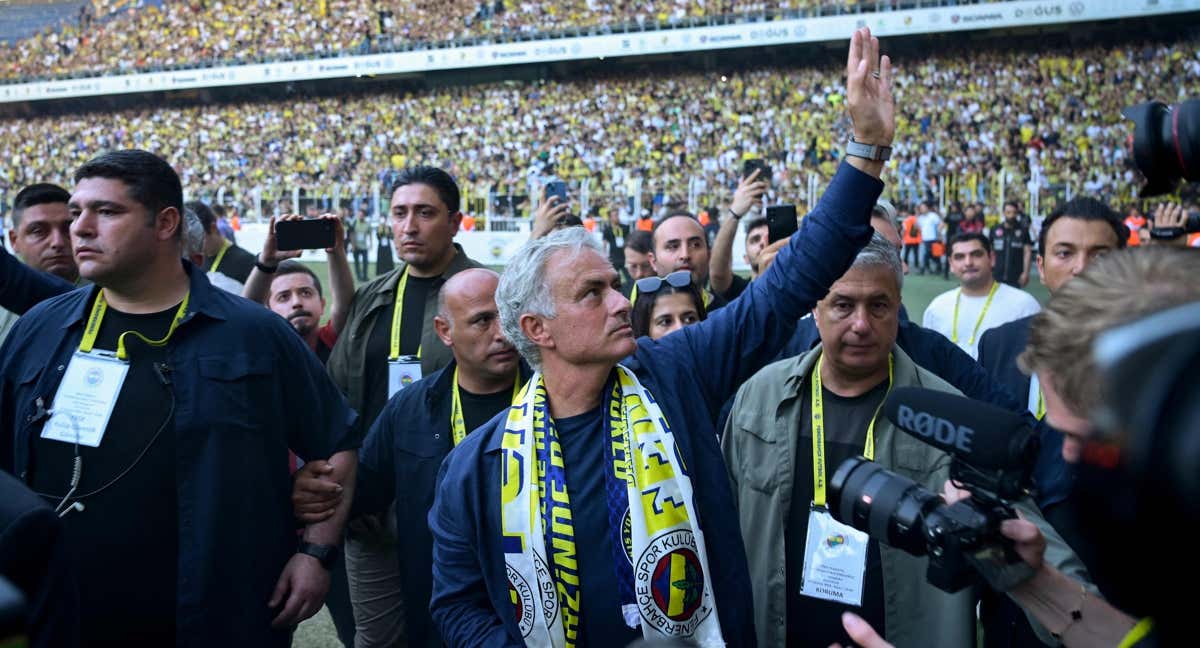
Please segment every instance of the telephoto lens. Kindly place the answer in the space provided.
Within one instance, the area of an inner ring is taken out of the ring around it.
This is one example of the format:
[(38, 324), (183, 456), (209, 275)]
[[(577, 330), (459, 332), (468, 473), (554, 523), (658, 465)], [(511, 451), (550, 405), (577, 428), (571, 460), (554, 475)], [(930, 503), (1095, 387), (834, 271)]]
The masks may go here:
[(1121, 114), (1134, 123), (1131, 152), (1134, 164), (1147, 180), (1140, 193), (1142, 197), (1156, 196), (1172, 191), (1181, 178), (1190, 182), (1200, 180), (1200, 100), (1193, 99), (1172, 107), (1160, 102), (1149, 102), (1125, 108)]
[(917, 556), (925, 555), (927, 551), (924, 523), (925, 515), (943, 504), (942, 498), (909, 479), (889, 471), (881, 466), (862, 457), (856, 457), (844, 461), (836, 470), (829, 484), (831, 514), (839, 521), (867, 533), (873, 538)]

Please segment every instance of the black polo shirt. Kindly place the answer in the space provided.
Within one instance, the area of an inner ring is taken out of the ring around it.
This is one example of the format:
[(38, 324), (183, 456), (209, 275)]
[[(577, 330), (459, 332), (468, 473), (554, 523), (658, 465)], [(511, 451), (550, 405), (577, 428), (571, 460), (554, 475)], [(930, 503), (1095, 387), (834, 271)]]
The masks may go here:
[(995, 255), (995, 262), (993, 268), (993, 274), (996, 280), (1019, 288), (1019, 278), (1024, 270), (1024, 260), (1023, 255), (1026, 247), (1032, 246), (1032, 241), (1027, 227), (1018, 220), (1010, 223), (1006, 221), (993, 227), (988, 230), (988, 236), (991, 241)]

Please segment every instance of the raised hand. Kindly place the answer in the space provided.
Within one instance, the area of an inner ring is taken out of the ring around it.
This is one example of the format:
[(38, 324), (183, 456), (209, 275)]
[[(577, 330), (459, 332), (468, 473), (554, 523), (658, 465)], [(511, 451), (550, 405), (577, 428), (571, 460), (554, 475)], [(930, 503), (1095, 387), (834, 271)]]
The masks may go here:
[(763, 195), (767, 190), (769, 185), (765, 180), (758, 180), (761, 170), (756, 168), (751, 174), (741, 180), (737, 189), (734, 194), (729, 209), (739, 218), (746, 215), (754, 206), (760, 202)]
[(318, 218), (329, 220), (333, 222), (335, 236), (334, 241), (334, 247), (324, 249), (327, 254), (332, 254), (338, 251), (345, 255), (345, 229), (341, 218), (335, 214), (331, 213), (324, 213)]
[(853, 124), (855, 140), (867, 144), (883, 146), (890, 146), (895, 134), (895, 106), (891, 87), (893, 79), (891, 61), (887, 55), (880, 58), (878, 38), (872, 36), (868, 27), (864, 27), (855, 31), (851, 39), (846, 69), (847, 81), (847, 105)]
[(287, 214), (277, 217), (271, 217), (266, 238), (259, 258), (260, 263), (269, 267), (277, 267), (281, 261), (301, 256), (302, 250), (284, 251), (278, 250), (275, 232), (275, 225), (277, 221), (292, 220), (302, 220), (303, 216), (295, 214)]

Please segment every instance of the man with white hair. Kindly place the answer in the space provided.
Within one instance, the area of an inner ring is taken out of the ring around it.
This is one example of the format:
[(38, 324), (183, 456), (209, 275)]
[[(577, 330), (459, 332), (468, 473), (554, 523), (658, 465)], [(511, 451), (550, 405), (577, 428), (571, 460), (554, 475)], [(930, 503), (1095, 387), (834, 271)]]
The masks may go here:
[[(769, 365), (738, 390), (721, 442), (749, 560), (758, 646), (822, 647), (844, 640), (842, 614), (850, 611), (885, 633), (888, 640), (900, 646), (973, 645), (976, 625), (972, 590), (949, 594), (925, 582), (927, 563), (833, 520), (828, 507), (829, 478), (844, 460), (859, 455), (939, 492), (950, 476), (950, 455), (898, 431), (880, 414), (889, 391), (899, 387), (917, 387), (958, 395), (956, 388), (916, 363), (897, 343), (903, 274), (899, 251), (878, 233), (812, 312), (822, 343), (807, 353)], [(1029, 502), (1018, 503), (1024, 517), (1040, 526), (1049, 543), (1045, 561), (1085, 582), (1087, 577), (1081, 563)], [(834, 549), (825, 540), (839, 538)]]
[[(448, 645), (617, 646), (639, 638), (685, 637), (704, 645), (753, 645), (755, 636), (747, 565), (713, 422), (724, 400), (783, 348), (798, 317), (820, 299), (870, 237), (869, 217), (883, 184), (877, 180), (895, 129), (890, 59), (878, 57), (878, 41), (864, 28), (853, 35), (848, 63), (848, 104), (860, 157), (847, 157), (815, 211), (774, 264), (735, 301), (703, 322), (656, 340), (633, 338), (628, 302), (617, 289), (618, 275), (594, 239), (575, 227), (527, 243), (502, 275), (496, 299), (504, 332), (536, 371), (508, 413), (468, 436), (443, 463), (429, 523), (434, 538), (432, 619)], [(879, 64), (879, 79), (869, 73)]]

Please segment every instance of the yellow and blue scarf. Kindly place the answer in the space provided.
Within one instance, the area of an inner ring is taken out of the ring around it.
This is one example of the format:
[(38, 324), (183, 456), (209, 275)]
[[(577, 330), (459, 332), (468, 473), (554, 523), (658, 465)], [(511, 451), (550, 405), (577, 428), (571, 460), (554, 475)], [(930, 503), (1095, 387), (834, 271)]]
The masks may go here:
[[(627, 368), (617, 365), (605, 412), (606, 470), (606, 489), (614, 564), (624, 619), (629, 628), (641, 628), (644, 638), (689, 637), (703, 646), (724, 646), (714, 598), (704, 538), (698, 525), (691, 481), (666, 420), (656, 401)], [(575, 535), (561, 447), (548, 408), (545, 386), (540, 372), (533, 376), (511, 407), (502, 441), (502, 528), (507, 576), (518, 625), (527, 647), (572, 648), (579, 643), (581, 592)]]

